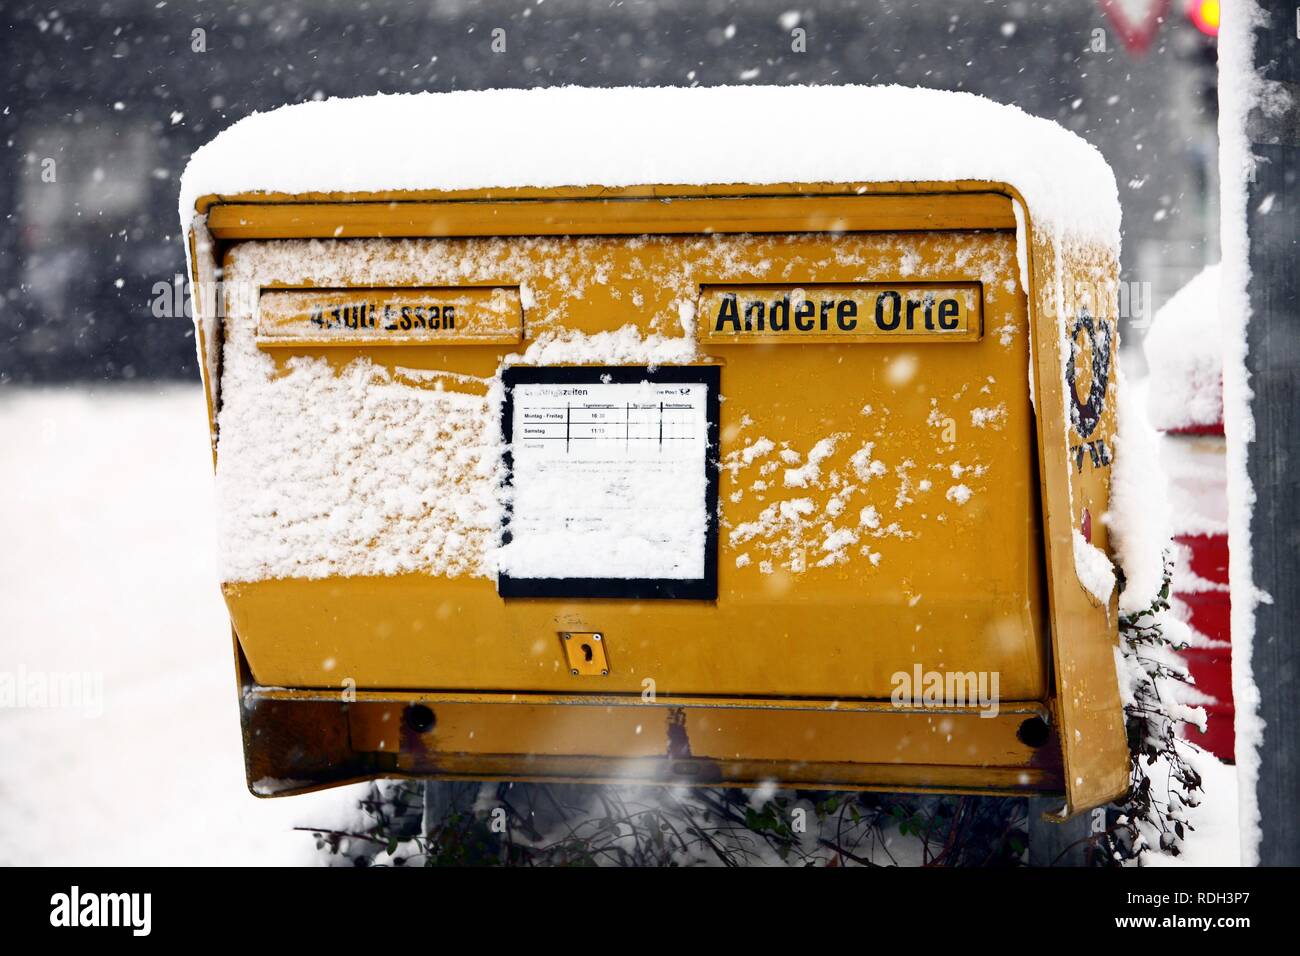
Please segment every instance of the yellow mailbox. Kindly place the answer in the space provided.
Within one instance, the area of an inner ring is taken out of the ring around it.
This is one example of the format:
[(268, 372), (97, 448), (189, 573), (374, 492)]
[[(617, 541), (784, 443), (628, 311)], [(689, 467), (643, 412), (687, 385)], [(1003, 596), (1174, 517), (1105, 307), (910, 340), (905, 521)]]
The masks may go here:
[(194, 156), (181, 197), (216, 469), (222, 587), (233, 627), (248, 780), (255, 794), (283, 795), (375, 776), (692, 783), (1008, 793), (1063, 792), (1070, 814), (1118, 797), (1128, 785), (1128, 757), (1115, 668), (1116, 612), (1105, 530), (1114, 403), (1118, 212), (1113, 177), (1094, 149), (1053, 124), (971, 96), (894, 88), (751, 88), (700, 90), (551, 90), (384, 97), (297, 105), (241, 121)]

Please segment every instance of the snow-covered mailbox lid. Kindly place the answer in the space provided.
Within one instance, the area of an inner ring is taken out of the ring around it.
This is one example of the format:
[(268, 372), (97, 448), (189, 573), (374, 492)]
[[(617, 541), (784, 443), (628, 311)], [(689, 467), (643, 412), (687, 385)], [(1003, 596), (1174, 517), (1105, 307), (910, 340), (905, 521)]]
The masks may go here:
[(1074, 813), (1124, 792), (1128, 761), (1117, 682), (1115, 593), (1105, 528), (1113, 426), (1118, 207), (1113, 175), (1095, 149), (1053, 124), (972, 96), (896, 88), (568, 89), (382, 97), (297, 105), (242, 120), (194, 155), (181, 195), (216, 464), (222, 583), (235, 634), (249, 786), (277, 795), (372, 776), (633, 780), (1060, 794)]

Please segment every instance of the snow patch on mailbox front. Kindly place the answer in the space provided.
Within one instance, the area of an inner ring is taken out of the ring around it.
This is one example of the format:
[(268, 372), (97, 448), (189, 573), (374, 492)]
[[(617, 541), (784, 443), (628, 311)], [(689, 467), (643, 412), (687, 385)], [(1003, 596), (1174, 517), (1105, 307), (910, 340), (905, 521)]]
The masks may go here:
[[(316, 357), (289, 358), (282, 369), (255, 341), (256, 303), (238, 303), (230, 314), (224, 343), (217, 474), (219, 556), (222, 580), (232, 582), (291, 577), (320, 578), (335, 574), (388, 575), (419, 571), (451, 575), (496, 573), (489, 559), (499, 540), (502, 511), (499, 380), (456, 381), (447, 389), (436, 373), (389, 369), (370, 361), (353, 361), (340, 368)], [(239, 288), (300, 277), (304, 264), (277, 245), (244, 245), (232, 255), (228, 268)]]

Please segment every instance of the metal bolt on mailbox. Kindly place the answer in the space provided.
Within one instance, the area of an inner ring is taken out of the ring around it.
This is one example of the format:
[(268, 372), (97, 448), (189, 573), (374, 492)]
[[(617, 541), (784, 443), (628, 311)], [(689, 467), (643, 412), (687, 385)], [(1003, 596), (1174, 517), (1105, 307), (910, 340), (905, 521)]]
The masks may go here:
[[(910, 90), (748, 88), (741, 90), (558, 90), (381, 98), (291, 107), (243, 121), (195, 155), (181, 196), (216, 468), (223, 591), (232, 624), (249, 786), (260, 795), (288, 794), (373, 777), (651, 782), (1063, 795), (1068, 816), (1123, 794), (1129, 763), (1116, 677), (1116, 596), (1092, 580), (1105, 549), (1114, 401), (1118, 213), (1111, 174), (1092, 148), (1052, 124), (969, 96)], [(887, 136), (891, 121), (934, 137)], [(822, 132), (801, 143), (789, 123)]]

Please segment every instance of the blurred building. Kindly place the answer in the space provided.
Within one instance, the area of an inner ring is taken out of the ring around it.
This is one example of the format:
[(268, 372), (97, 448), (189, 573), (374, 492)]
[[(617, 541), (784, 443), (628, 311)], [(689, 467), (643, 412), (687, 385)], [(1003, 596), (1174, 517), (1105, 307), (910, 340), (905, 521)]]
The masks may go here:
[[(969, 90), (1056, 120), (1095, 143), (1115, 168), (1125, 212), (1123, 267), (1137, 328), (1178, 288), (1217, 256), (1212, 49), (1176, 3), (1124, 0), (1122, 7), (1166, 12), (1145, 52), (1129, 51), (1100, 0), (999, 0), (978, 4), (953, 0), (863, 0), (800, 6), (792, 2), (727, 3), (722, 0), (554, 0), (533, 4), (424, 0), (156, 3), (152, 0), (60, 4), (9, 3), (2, 9), (4, 173), (0, 185), (5, 222), (0, 241), (0, 382), (187, 377), (194, 375), (192, 332), (185, 318), (158, 316), (157, 287), (184, 273), (176, 206), (178, 178), (191, 151), (241, 116), (294, 101), (371, 93), (568, 84), (594, 85), (888, 83)], [(683, 149), (746, 149), (763, 136), (803, 136), (811, 151), (835, 147), (825, 131), (801, 129), (798, 117), (773, 116), (770, 130), (730, 130), (721, 116), (716, 141), (682, 144)], [(880, 149), (901, 137), (931, 137), (940, 150), (942, 130), (881, 129)], [(353, 144), (362, 149), (401, 149), (400, 130), (391, 143)], [(496, 29), (504, 30), (505, 50), (493, 50)], [(521, 162), (536, 144), (520, 143)]]

